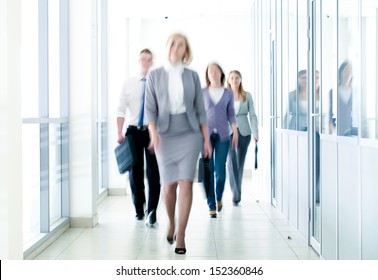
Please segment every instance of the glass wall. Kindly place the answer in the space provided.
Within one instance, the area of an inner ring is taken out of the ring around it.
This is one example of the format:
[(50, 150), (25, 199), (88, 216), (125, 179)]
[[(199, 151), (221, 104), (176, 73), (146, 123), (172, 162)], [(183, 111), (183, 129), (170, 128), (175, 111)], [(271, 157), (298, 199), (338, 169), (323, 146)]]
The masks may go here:
[(67, 70), (68, 60), (68, 30), (68, 0), (22, 0), (21, 82), (22, 99), (23, 135), (22, 143), (23, 167), (23, 214), (24, 242), (26, 250), (44, 236), (39, 234), (48, 234), (62, 218), (68, 216), (68, 129), (68, 74)]
[(329, 135), (336, 134), (336, 116), (333, 112), (337, 112), (337, 103), (335, 98), (336, 94), (333, 93), (333, 89), (337, 87), (337, 71), (338, 67), (337, 56), (337, 0), (331, 0), (327, 1), (322, 1), (318, 3), (321, 8), (321, 36), (317, 37), (321, 43), (320, 42), (321, 52), (321, 67), (320, 76), (322, 81), (320, 87), (322, 98), (322, 133)]
[(378, 79), (378, 73), (377, 69), (378, 61), (377, 49), (378, 43), (378, 0), (364, 0), (362, 3), (362, 37), (361, 64), (361, 120), (361, 135), (363, 138), (374, 139), (378, 139), (378, 89), (377, 85)]
[(284, 115), (282, 127), (287, 129), (290, 122), (292, 116), (290, 115), (289, 108), (288, 100), (289, 92), (289, 58), (288, 60), (289, 54), (289, 19), (288, 15), (289, 7), (289, 0), (282, 0), (282, 30), (281, 28), (282, 36), (282, 93), (282, 109), (285, 115)]
[(59, 4), (60, 0), (48, 0), (48, 66), (48, 72), (49, 102), (49, 117), (60, 118), (60, 40), (59, 36), (60, 34), (59, 30), (60, 30), (59, 22), (60, 18), (59, 11)]
[(360, 78), (359, 71), (360, 59), (359, 55), (360, 51), (360, 37), (358, 16), (359, 10), (359, 1), (353, 0), (346, 0), (344, 1), (338, 1), (338, 79), (337, 96), (334, 96), (332, 100), (337, 104), (336, 112), (333, 114), (336, 118), (335, 126), (336, 126), (337, 135), (342, 136), (357, 136), (359, 130), (360, 86)]
[(276, 103), (277, 111), (277, 128), (283, 128), (283, 117), (286, 111), (287, 110), (283, 111), (283, 107), (282, 96), (283, 95), (282, 88), (282, 56), (283, 58), (282, 51), (282, 0), (276, 0), (276, 6), (277, 4), (276, 11), (277, 23), (275, 27), (276, 32), (275, 32), (277, 40), (276, 47), (276, 63), (277, 67), (276, 76), (276, 80), (277, 82), (275, 88), (276, 88), (277, 104)]
[(108, 112), (107, 110), (108, 106), (107, 97), (108, 92), (107, 89), (108, 85), (107, 76), (107, 6), (107, 0), (98, 0), (97, 3), (97, 73), (97, 145), (97, 163), (98, 175), (97, 179), (98, 185), (98, 194), (100, 194), (108, 188), (108, 164), (107, 149), (108, 129), (107, 116)]
[[(373, 237), (368, 233), (377, 229), (374, 223), (376, 216), (370, 209), (375, 207), (370, 199), (375, 193), (371, 179), (377, 177), (371, 166), (377, 166), (378, 108), (378, 0), (317, 0), (313, 1), (291, 0), (271, 1), (271, 24), (271, 30), (262, 29), (262, 36), (270, 36), (272, 40), (270, 61), (255, 61), (265, 65), (270, 63), (272, 71), (270, 85), (272, 85), (271, 102), (278, 103), (271, 105), (273, 118), (282, 116), (282, 120), (271, 130), (271, 134), (272, 170), (271, 175), (273, 198), (272, 202), (303, 235), (309, 234), (309, 244), (327, 259), (363, 259), (364, 253), (361, 249), (361, 244), (370, 244)], [(370, 202), (369, 207), (361, 207), (366, 201)], [(377, 255), (372, 249), (368, 258)], [(310, 217), (305, 217), (304, 213), (310, 209)], [(256, 49), (257, 57), (264, 50)], [(266, 83), (260, 76), (258, 83)], [(255, 1), (256, 7), (264, 0)], [(256, 18), (264, 15), (257, 13)]]
[(23, 164), (22, 168), (23, 186), (23, 214), (24, 242), (29, 241), (35, 237), (40, 233), (40, 176), (39, 137), (40, 133), (39, 128), (39, 124), (27, 124), (22, 125), (22, 131), (23, 135), (22, 144)]

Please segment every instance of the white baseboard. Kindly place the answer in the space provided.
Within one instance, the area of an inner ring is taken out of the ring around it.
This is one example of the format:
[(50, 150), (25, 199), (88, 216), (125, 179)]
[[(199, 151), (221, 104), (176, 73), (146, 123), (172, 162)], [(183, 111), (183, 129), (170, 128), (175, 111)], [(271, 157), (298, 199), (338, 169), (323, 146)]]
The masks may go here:
[(92, 228), (98, 224), (98, 216), (97, 212), (94, 216), (89, 218), (73, 217), (70, 218), (70, 226), (73, 228)]
[(108, 195), (111, 196), (125, 196), (127, 193), (126, 188), (108, 188)]

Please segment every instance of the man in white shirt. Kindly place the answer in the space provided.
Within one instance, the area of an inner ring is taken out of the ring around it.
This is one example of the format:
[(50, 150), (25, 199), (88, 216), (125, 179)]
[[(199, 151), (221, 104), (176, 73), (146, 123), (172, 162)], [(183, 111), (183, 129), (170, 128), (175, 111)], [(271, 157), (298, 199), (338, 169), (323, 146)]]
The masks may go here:
[[(127, 125), (126, 136), (133, 136), (137, 158), (137, 162), (129, 173), (129, 178), (133, 201), (135, 207), (137, 220), (143, 220), (146, 212), (147, 216), (146, 221), (146, 226), (153, 226), (156, 222), (156, 212), (160, 195), (160, 179), (156, 157), (152, 154), (148, 148), (150, 142), (150, 138), (147, 123), (144, 117), (145, 79), (148, 72), (153, 63), (151, 50), (143, 49), (140, 53), (139, 63), (140, 65), (140, 72), (138, 76), (129, 78), (124, 84), (120, 97), (120, 101), (117, 114), (118, 140), (119, 144), (123, 142), (125, 138), (123, 134), (123, 126), (125, 122), (125, 115)], [(144, 179), (144, 158), (146, 158), (146, 167), (148, 183), (148, 204), (145, 212), (144, 205), (146, 201)]]

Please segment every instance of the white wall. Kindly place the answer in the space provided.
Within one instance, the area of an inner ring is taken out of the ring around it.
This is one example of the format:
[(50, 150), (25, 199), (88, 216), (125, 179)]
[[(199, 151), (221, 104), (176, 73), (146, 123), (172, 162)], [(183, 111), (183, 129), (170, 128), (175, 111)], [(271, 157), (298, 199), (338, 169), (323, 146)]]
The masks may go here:
[(20, 65), (21, 25), (21, 0), (0, 0), (0, 59), (1, 63), (0, 68), (0, 137), (0, 259), (23, 259), (22, 211), (22, 160), (21, 149), (22, 145), (21, 108)]
[[(125, 18), (124, 14), (125, 12), (124, 1), (112, 1), (108, 1), (108, 139), (109, 179), (109, 191), (114, 188), (119, 189), (124, 189), (127, 184), (127, 175), (119, 175), (114, 154), (114, 150), (117, 144), (117, 139), (118, 139), (116, 122), (119, 97), (124, 80), (129, 76), (129, 68), (128, 66), (131, 62), (129, 58), (129, 44), (128, 40), (129, 28), (129, 20)], [(134, 57), (135, 63), (138, 63), (138, 57)]]
[(230, 70), (237, 69), (243, 74), (243, 85), (248, 92), (252, 89), (251, 81), (252, 69), (251, 36), (252, 32), (251, 25), (251, 20), (249, 16), (242, 16), (238, 17), (230, 16), (217, 17), (213, 16), (205, 16), (203, 17), (184, 18), (152, 19), (143, 19), (141, 23), (141, 47), (149, 47), (155, 53), (155, 66), (160, 66), (166, 60), (166, 42), (169, 35), (175, 32), (181, 32), (187, 36), (193, 52), (193, 60), (189, 67), (198, 72), (203, 86), (205, 86), (204, 77), (207, 64), (212, 61), (218, 62), (222, 67), (227, 77)]
[(92, 17), (94, 0), (83, 0), (81, 1), (71, 1), (69, 7), (69, 72), (70, 88), (69, 105), (70, 110), (69, 115), (70, 119), (69, 128), (69, 155), (70, 177), (70, 208), (71, 226), (90, 226), (96, 224), (97, 177), (97, 169), (96, 165), (97, 151), (96, 149), (97, 145), (96, 120), (97, 116), (96, 103), (97, 97), (93, 73), (97, 72), (95, 67), (92, 63), (94, 50), (93, 45), (95, 25), (92, 25)]

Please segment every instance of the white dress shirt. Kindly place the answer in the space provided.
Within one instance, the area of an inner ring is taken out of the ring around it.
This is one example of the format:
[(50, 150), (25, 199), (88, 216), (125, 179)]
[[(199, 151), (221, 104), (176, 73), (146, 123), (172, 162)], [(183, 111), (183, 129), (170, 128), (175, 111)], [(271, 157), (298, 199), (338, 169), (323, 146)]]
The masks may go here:
[[(142, 104), (143, 93), (142, 92), (144, 84), (142, 80), (143, 76), (139, 75), (140, 76), (133, 77), (126, 80), (123, 86), (120, 96), (118, 109), (117, 113), (117, 117), (121, 117), (125, 118), (126, 125), (138, 126)], [(147, 125), (145, 118), (144, 119), (144, 125)]]
[(183, 86), (182, 75), (184, 68), (182, 64), (174, 65), (169, 64), (171, 63), (165, 63), (164, 68), (168, 73), (168, 88), (169, 104), (170, 114), (180, 114), (186, 112), (186, 109), (184, 101), (184, 90)]

